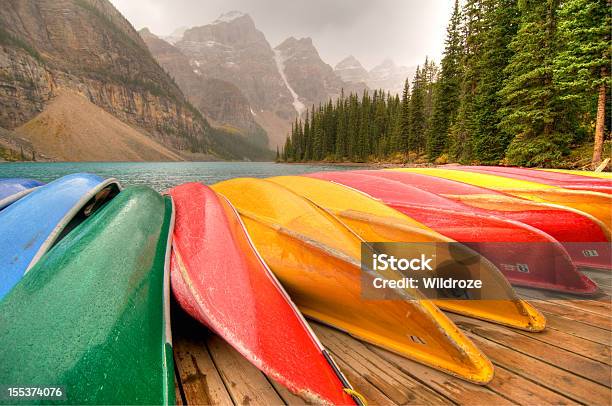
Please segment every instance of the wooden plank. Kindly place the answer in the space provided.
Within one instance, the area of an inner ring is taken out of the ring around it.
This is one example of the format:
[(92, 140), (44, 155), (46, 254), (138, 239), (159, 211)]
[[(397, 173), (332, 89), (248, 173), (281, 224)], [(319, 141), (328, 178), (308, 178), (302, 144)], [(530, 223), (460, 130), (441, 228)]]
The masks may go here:
[(559, 315), (572, 320), (577, 321), (610, 331), (612, 328), (612, 318), (596, 314), (577, 310), (573, 308), (541, 300), (533, 300), (529, 302), (540, 310)]
[(562, 395), (543, 387), (537, 383), (533, 382), (514, 373), (499, 365), (495, 365), (495, 378), (486, 386), (490, 389), (508, 398), (521, 405), (572, 405), (577, 403)]
[(571, 374), (566, 371), (494, 342), (470, 332), (465, 332), (480, 349), (484, 351), (495, 364), (551, 390), (576, 401), (587, 404), (609, 404), (610, 398), (610, 389), (604, 386), (579, 376)]
[(520, 295), (528, 300), (538, 299), (550, 301), (554, 303), (559, 303), (579, 309), (603, 315), (609, 317), (612, 315), (612, 298), (608, 295), (601, 295), (593, 299), (579, 298), (564, 294), (559, 294), (555, 292), (537, 291), (539, 290), (520, 288), (519, 289), (515, 289)]
[(232, 400), (207, 350), (205, 340), (201, 338), (193, 338), (198, 336), (198, 330), (196, 330), (191, 337), (179, 337), (174, 339), (174, 354), (181, 383), (187, 404), (227, 405), (232, 404)]
[[(369, 349), (361, 342), (351, 336), (329, 327), (313, 323), (313, 328), (323, 343), (333, 354), (335, 359), (340, 360), (351, 370), (355, 376), (363, 377), (367, 382), (377, 388), (396, 404), (444, 404), (450, 401), (436, 392), (422, 385), (422, 383), (404, 373), (396, 367)], [(362, 385), (353, 384), (358, 391), (364, 390)], [(378, 403), (370, 399), (370, 403)]]
[(606, 345), (598, 343), (582, 338), (548, 327), (542, 332), (535, 334), (518, 330), (514, 330), (516, 333), (524, 335), (532, 339), (567, 350), (580, 355), (608, 365), (612, 365), (612, 357), (610, 345)]
[(612, 332), (593, 326), (579, 322), (554, 314), (546, 312), (542, 312), (547, 320), (547, 329), (553, 329), (564, 332), (568, 334), (608, 346), (612, 345)]
[(282, 400), (274, 388), (268, 381), (264, 374), (253, 365), (221, 338), (215, 335), (210, 337), (207, 343), (212, 358), (234, 403), (240, 405), (258, 404), (273, 405), (283, 404)]
[(531, 357), (545, 362), (608, 387), (612, 387), (612, 368), (608, 365), (582, 356), (570, 351), (544, 343), (531, 337), (541, 333), (521, 334), (507, 328), (463, 316), (453, 315), (452, 320), (462, 329), (522, 353)]
[(425, 385), (446, 397), (454, 403), (472, 405), (494, 405), (498, 406), (515, 404), (514, 402), (493, 391), (486, 386), (481, 386), (467, 382), (450, 375), (418, 363), (370, 344), (366, 344), (367, 347), (382, 358), (401, 370), (403, 373), (413, 377)]
[(346, 377), (353, 386), (366, 400), (371, 405), (378, 405), (382, 406), (391, 405), (397, 405), (397, 403), (390, 399), (389, 396), (374, 385), (364, 376), (355, 371), (350, 365), (334, 354), (330, 351), (331, 354), (334, 358)]
[(291, 406), (296, 406), (301, 405), (310, 404), (301, 398), (290, 392), (286, 387), (272, 379), (268, 378), (269, 383), (272, 385), (285, 404)]

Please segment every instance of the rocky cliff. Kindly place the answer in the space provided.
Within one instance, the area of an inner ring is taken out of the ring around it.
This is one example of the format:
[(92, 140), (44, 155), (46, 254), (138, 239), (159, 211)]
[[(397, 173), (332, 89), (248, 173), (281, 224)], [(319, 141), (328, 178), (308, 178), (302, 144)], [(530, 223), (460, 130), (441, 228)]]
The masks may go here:
[(46, 106), (64, 90), (75, 92), (128, 125), (142, 130), (157, 143), (176, 150), (190, 150), (231, 158), (242, 158), (241, 154), (232, 154), (222, 133), (214, 129), (186, 99), (180, 89), (152, 57), (143, 41), (128, 21), (106, 0), (4, 0), (0, 9), (0, 126), (11, 130), (29, 121), (44, 110)]
[(299, 97), (301, 103), (309, 107), (331, 99), (335, 99), (340, 96), (343, 89), (345, 93), (356, 92), (361, 93), (365, 88), (365, 84), (351, 83), (346, 83), (334, 73), (333, 68), (321, 59), (311, 39), (305, 38), (297, 39), (291, 36), (275, 48), (283, 70), (290, 87)]
[(213, 125), (225, 128), (229, 131), (234, 131), (243, 136), (249, 141), (261, 146), (268, 146), (268, 140), (265, 132), (254, 120), (248, 100), (236, 86), (228, 81), (207, 77), (203, 72), (203, 68), (196, 66), (192, 67), (189, 58), (176, 47), (153, 34), (146, 28), (138, 31), (154, 57), (157, 61), (177, 83), (192, 104), (204, 114), (206, 118), (210, 120)]

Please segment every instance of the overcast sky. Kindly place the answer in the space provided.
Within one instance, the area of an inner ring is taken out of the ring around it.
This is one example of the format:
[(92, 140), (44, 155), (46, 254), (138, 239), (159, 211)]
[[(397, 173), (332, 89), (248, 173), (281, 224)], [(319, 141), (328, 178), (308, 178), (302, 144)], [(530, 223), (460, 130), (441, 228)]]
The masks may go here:
[(311, 37), (322, 58), (332, 66), (352, 53), (368, 70), (386, 58), (390, 58), (399, 64), (408, 66), (420, 64), (427, 54), (438, 62), (443, 49), (446, 27), (454, 0), (253, 0), (110, 0), (138, 30), (148, 26), (154, 34), (167, 35), (179, 27), (204, 25), (213, 21), (222, 13), (233, 10), (248, 12), (273, 47), (289, 36), (302, 37)]

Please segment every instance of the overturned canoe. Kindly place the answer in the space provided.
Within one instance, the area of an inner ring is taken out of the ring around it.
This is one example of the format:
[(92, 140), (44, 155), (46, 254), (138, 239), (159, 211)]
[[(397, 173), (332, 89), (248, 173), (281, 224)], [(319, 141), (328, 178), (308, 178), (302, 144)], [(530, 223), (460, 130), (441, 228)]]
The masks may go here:
[(366, 300), (361, 295), (362, 276), (367, 284), (379, 275), (368, 269), (360, 270), (360, 239), (333, 217), (299, 196), (272, 182), (266, 180), (242, 178), (221, 182), (211, 186), (216, 192), (228, 198), (238, 210), (257, 249), (303, 313), (307, 316), (342, 330), (361, 339), (408, 357), (425, 364), (470, 381), (482, 384), (491, 380), (493, 371), (491, 363), (434, 304), (412, 289), (396, 289), (390, 298), (383, 300)]
[[(450, 277), (477, 280), (482, 280), (483, 288), (470, 292), (466, 292), (469, 299), (455, 299), (443, 290), (436, 291), (436, 296), (442, 298), (433, 302), (442, 309), (530, 331), (541, 331), (545, 325), (545, 319), (538, 311), (525, 301), (519, 299), (505, 278), (495, 266), (469, 248), (442, 235), (410, 217), (364, 194), (338, 184), (315, 178), (291, 176), (282, 176), (268, 179), (306, 198), (324, 210), (328, 211), (366, 242), (381, 242), (418, 243), (413, 245), (405, 244), (402, 252), (414, 246), (414, 256), (418, 256), (429, 248), (435, 253), (437, 266), (431, 271), (426, 271), (433, 277)], [(461, 259), (475, 256), (477, 260), (467, 264)]]
[(532, 169), (511, 167), (483, 166), (453, 166), (452, 169), (463, 170), (465, 171), (496, 175), (514, 179), (569, 189), (590, 191), (595, 192), (612, 193), (612, 180), (608, 179), (603, 179), (589, 178), (576, 175), (561, 173), (538, 171)]
[(176, 211), (171, 272), (173, 292), (178, 301), (187, 312), (221, 336), (259, 369), (305, 399), (316, 403), (345, 405), (355, 403), (344, 389), (352, 393), (351, 386), (318, 340), (286, 293), (255, 250), (237, 213), (225, 198), (217, 196), (214, 191), (200, 183), (187, 183), (167, 191), (174, 201)]
[(477, 251), (490, 260), (508, 279), (514, 285), (526, 286), (578, 294), (592, 294), (598, 292), (596, 284), (577, 271), (568, 253), (559, 242), (549, 235), (540, 230), (517, 221), (490, 214), (476, 213), (469, 207), (460, 203), (394, 180), (368, 175), (368, 172), (356, 173), (340, 171), (309, 174), (308, 176), (335, 182), (360, 191), (380, 200), (390, 207), (419, 221), (446, 236), (463, 243)]
[(561, 243), (577, 266), (607, 269), (611, 267), (610, 260), (612, 253), (610, 247), (610, 234), (604, 224), (589, 214), (560, 206), (540, 203), (505, 195), (500, 192), (442, 178), (428, 176), (415, 173), (383, 170), (381, 171), (359, 171), (355, 172), (392, 180), (424, 190), (455, 201), (474, 212), (489, 215), (491, 214), (524, 223), (541, 230), (548, 234)]
[(6, 179), (0, 179), (0, 210), (4, 208), (23, 197), (38, 187), (43, 185), (43, 183), (33, 179), (13, 178)]
[(574, 209), (592, 215), (604, 224), (609, 235), (612, 225), (612, 196), (604, 193), (576, 190), (571, 190), (520, 180), (494, 175), (457, 170), (433, 168), (399, 168), (392, 171), (415, 173), (451, 180), (498, 191), (507, 195), (518, 197), (536, 202), (545, 203)]
[(0, 212), (0, 300), (58, 239), (91, 214), (119, 191), (119, 185), (115, 179), (104, 179), (98, 176), (89, 174), (74, 174), (63, 177), (37, 189)]
[(591, 171), (575, 170), (561, 169), (557, 169), (537, 168), (536, 170), (547, 172), (552, 172), (568, 174), (580, 176), (584, 177), (588, 177), (604, 179), (612, 179), (612, 173), (608, 172), (599, 172)]
[[(174, 404), (174, 372), (169, 320), (169, 239), (172, 220), (172, 204), (150, 188), (132, 187), (122, 192), (107, 205), (77, 227), (49, 251), (0, 302), (0, 382), (7, 386), (62, 387), (64, 396), (51, 398), (45, 401), (72, 404)], [(32, 399), (24, 399), (22, 403), (32, 403)]]

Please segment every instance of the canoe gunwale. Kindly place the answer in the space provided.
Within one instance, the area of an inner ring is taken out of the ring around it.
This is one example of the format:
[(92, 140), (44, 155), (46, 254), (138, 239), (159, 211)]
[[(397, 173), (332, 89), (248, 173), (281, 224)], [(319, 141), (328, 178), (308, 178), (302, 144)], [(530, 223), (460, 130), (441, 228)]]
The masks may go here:
[(25, 196), (37, 189), (41, 187), (42, 186), (38, 186), (33, 188), (27, 189), (9, 196), (1, 200), (0, 201), (0, 210), (10, 205)]
[[(173, 200), (169, 198), (171, 209), (168, 230), (168, 235), (166, 241), (166, 250), (164, 260), (163, 291), (163, 307), (164, 329), (164, 334), (165, 344), (162, 352), (166, 354), (166, 346), (168, 345), (172, 348), (173, 346), (171, 324), (171, 304), (170, 281), (170, 267), (172, 248), (173, 233), (175, 222), (175, 210)], [(163, 386), (164, 388), (164, 405), (171, 405), (170, 399), (176, 400), (171, 392), (174, 388), (174, 382), (165, 381)], [(172, 370), (172, 374), (174, 377), (174, 365), (168, 365), (168, 357), (163, 357), (164, 371)], [(168, 372), (164, 375), (164, 379), (168, 379)]]
[(26, 268), (24, 274), (28, 273), (30, 270), (51, 247), (56, 241), (64, 229), (72, 220), (84, 207), (88, 202), (104, 189), (114, 185), (121, 191), (122, 187), (119, 181), (115, 178), (107, 178), (93, 188), (81, 197), (77, 203), (66, 213), (41, 245)]

